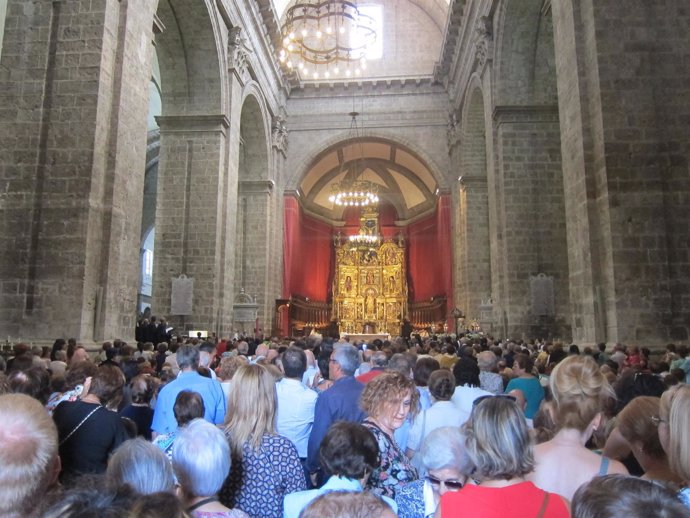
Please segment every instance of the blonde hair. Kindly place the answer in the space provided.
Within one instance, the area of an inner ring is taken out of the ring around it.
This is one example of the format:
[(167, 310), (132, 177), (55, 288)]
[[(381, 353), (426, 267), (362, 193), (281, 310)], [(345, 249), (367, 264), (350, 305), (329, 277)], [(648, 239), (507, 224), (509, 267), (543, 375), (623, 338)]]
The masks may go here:
[(397, 407), (404, 398), (409, 394), (411, 400), (410, 409), (410, 416), (415, 417), (419, 410), (419, 394), (413, 380), (402, 374), (396, 371), (387, 371), (376, 377), (367, 384), (360, 398), (360, 407), (368, 414), (373, 417), (381, 416), (393, 407)]
[(559, 429), (568, 428), (584, 431), (598, 414), (603, 411), (608, 400), (615, 399), (614, 391), (594, 360), (588, 356), (570, 356), (559, 363), (554, 369), (550, 378), (550, 388), (556, 405), (554, 418)]
[(669, 419), (669, 427), (670, 435), (668, 455), (671, 469), (685, 481), (690, 481), (690, 386), (683, 384), (675, 393), (672, 397)]
[(233, 378), (233, 384), (235, 388), (230, 393), (224, 429), (229, 438), (232, 452), (236, 457), (241, 457), (244, 445), (248, 444), (252, 449), (258, 449), (265, 434), (275, 434), (275, 415), (277, 403), (277, 397), (274, 378), (264, 366), (257, 364), (247, 364), (239, 367)]
[(58, 433), (53, 421), (39, 402), (29, 396), (21, 394), (7, 394), (0, 397), (0, 418), (3, 424), (0, 428), (0, 515), (30, 515), (33, 508), (40, 504), (48, 485), (51, 481), (51, 469), (58, 454)]
[(655, 458), (662, 459), (666, 457), (660, 441), (657, 427), (652, 417), (657, 417), (659, 413), (660, 402), (660, 398), (648, 396), (640, 396), (631, 400), (618, 415), (616, 420), (618, 428), (623, 437), (630, 443), (637, 441), (642, 443), (644, 452)]

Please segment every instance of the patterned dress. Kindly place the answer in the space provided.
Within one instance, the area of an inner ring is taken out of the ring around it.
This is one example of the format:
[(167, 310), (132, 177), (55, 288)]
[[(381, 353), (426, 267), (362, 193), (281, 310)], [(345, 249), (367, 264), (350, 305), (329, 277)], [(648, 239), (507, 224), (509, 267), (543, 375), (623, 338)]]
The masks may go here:
[(252, 518), (283, 518), (283, 500), (285, 495), (297, 491), (306, 490), (306, 483), (302, 466), (295, 446), (286, 438), (278, 435), (264, 434), (260, 448), (255, 450), (248, 444), (244, 444), (242, 458), (238, 459), (233, 457), (231, 471), (222, 488), (219, 495), (221, 503), (227, 507), (239, 509), (245, 512)]
[(418, 479), (418, 473), (404, 453), (390, 436), (369, 420), (364, 420), (363, 425), (373, 432), (378, 444), (381, 461), (381, 465), (371, 473), (367, 483), (367, 488), (376, 494), (394, 499), (397, 490), (406, 484)]

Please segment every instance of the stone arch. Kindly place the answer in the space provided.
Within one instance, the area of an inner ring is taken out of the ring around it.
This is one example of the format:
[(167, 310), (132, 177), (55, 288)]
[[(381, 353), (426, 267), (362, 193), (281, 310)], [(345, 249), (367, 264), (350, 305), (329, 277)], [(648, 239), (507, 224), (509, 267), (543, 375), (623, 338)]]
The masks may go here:
[(555, 60), (553, 25), (550, 7), (544, 7), (544, 0), (522, 0), (518, 2), (504, 1), (499, 10), (494, 55), (495, 74), (493, 82), (495, 105), (525, 105), (548, 104), (557, 102)]
[(269, 159), (271, 150), (270, 129), (270, 116), (261, 92), (255, 83), (250, 83), (243, 93), (242, 100), (242, 107), (240, 113), (240, 157), (238, 177), (240, 181), (253, 180), (268, 180), (272, 178), (271, 163)]

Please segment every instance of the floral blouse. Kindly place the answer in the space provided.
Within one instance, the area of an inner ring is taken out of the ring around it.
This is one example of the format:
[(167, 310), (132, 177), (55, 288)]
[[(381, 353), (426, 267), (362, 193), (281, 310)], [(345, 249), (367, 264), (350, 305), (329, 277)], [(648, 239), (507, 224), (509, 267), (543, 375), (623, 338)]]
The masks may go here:
[(397, 490), (406, 484), (418, 479), (418, 474), (408, 458), (391, 437), (369, 420), (364, 420), (363, 425), (372, 431), (377, 441), (381, 460), (380, 466), (372, 472), (367, 482), (367, 489), (379, 495), (394, 498)]

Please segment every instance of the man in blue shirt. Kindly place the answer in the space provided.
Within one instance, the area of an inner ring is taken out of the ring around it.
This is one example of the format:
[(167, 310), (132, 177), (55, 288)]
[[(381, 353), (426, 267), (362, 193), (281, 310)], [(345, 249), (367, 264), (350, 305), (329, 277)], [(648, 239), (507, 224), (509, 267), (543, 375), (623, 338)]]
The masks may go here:
[(359, 406), (359, 400), (365, 385), (354, 378), (354, 374), (360, 363), (358, 350), (350, 344), (342, 344), (335, 347), (329, 361), (329, 377), (334, 383), (330, 388), (320, 394), (316, 402), (313, 425), (308, 444), (307, 466), (313, 482), (315, 480), (320, 468), (318, 455), (320, 445), (330, 426), (337, 421), (362, 422), (366, 415)]
[(204, 402), (205, 412), (204, 418), (214, 424), (220, 424), (224, 421), (226, 409), (225, 397), (220, 382), (199, 375), (197, 371), (199, 364), (199, 350), (195, 347), (188, 345), (182, 345), (177, 352), (177, 361), (180, 368), (180, 372), (177, 378), (163, 387), (159, 393), (155, 408), (151, 427), (155, 435), (173, 432), (178, 426), (174, 415), (173, 408), (177, 395), (184, 390), (193, 391), (200, 394)]

